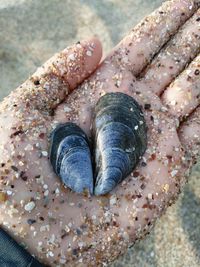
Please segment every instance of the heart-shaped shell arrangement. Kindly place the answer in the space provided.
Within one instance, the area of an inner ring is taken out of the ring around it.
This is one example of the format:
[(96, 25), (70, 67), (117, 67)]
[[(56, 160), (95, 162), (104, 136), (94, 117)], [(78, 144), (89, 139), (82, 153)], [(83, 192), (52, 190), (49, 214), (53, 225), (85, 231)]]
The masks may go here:
[(119, 92), (117, 93), (107, 93), (98, 100), (94, 112), (92, 136), (93, 142), (93, 148), (92, 150), (87, 137), (80, 127), (73, 123), (69, 122), (57, 126), (51, 135), (50, 146), (50, 161), (56, 174), (60, 177), (63, 183), (74, 191), (80, 193), (87, 191), (91, 194), (100, 195), (104, 195), (108, 193), (131, 173), (137, 165), (147, 146), (147, 128), (142, 110), (138, 103), (130, 96)]

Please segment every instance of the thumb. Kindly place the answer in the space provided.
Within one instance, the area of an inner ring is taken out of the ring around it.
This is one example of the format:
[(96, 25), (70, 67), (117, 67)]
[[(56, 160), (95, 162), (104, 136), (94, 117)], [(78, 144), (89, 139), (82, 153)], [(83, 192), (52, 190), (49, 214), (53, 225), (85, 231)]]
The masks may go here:
[(50, 111), (58, 105), (71, 91), (94, 71), (97, 67), (101, 59), (102, 53), (102, 49), (100, 41), (96, 38), (89, 39), (91, 40), (79, 42), (72, 46), (65, 49), (61, 52), (55, 55), (50, 59), (41, 67), (22, 85), (10, 94), (9, 99), (13, 105), (19, 103), (23, 106), (46, 112)]

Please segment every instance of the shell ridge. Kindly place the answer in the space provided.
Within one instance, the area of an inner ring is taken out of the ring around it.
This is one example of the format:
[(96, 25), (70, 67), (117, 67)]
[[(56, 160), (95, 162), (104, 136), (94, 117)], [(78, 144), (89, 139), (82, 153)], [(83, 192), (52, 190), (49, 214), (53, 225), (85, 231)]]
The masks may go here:
[(94, 187), (94, 195), (103, 195), (109, 192), (132, 172), (140, 160), (146, 149), (147, 145), (147, 128), (142, 106), (131, 96), (120, 92), (108, 93), (101, 97), (97, 102), (94, 112), (92, 128), (92, 136), (94, 141), (95, 167), (94, 171), (95, 177), (93, 175), (93, 171), (91, 149), (89, 140), (84, 132), (80, 127), (73, 123), (69, 122), (57, 126), (53, 131), (51, 135), (50, 160), (54, 170), (61, 179), (63, 183), (76, 192), (81, 193), (87, 188), (92, 195)]
[(95, 116), (93, 126), (96, 146), (95, 149), (95, 166), (96, 170), (95, 193), (97, 195), (105, 194), (112, 190), (115, 186), (129, 175), (137, 165), (146, 148), (146, 141), (147, 137), (146, 132), (146, 125), (142, 107), (138, 104), (136, 100), (131, 97), (120, 92), (121, 93), (109, 93), (100, 98), (97, 103), (95, 110)]
[(54, 170), (61, 180), (66, 185), (74, 191), (80, 193), (84, 191), (85, 189), (89, 190), (90, 194), (93, 194), (93, 185), (94, 187), (93, 178), (93, 174), (91, 154), (89, 141), (86, 135), (80, 127), (73, 123), (67, 122), (56, 127), (53, 132), (51, 136), (51, 141), (50, 160)]

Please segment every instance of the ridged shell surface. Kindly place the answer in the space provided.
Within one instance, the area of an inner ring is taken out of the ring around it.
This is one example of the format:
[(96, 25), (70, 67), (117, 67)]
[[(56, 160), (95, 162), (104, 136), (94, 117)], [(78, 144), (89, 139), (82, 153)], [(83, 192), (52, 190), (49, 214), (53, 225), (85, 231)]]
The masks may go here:
[(86, 191), (86, 190), (93, 194), (93, 174), (90, 148), (88, 139), (86, 135), (80, 127), (73, 123), (67, 122), (69, 123), (62, 124), (56, 127), (51, 136), (50, 153), (50, 161), (56, 174), (60, 177), (63, 183), (77, 193), (81, 193)]
[(93, 126), (93, 130), (95, 149), (95, 195), (103, 195), (109, 192), (119, 183), (129, 175), (137, 165), (147, 146), (147, 128), (142, 110), (138, 103), (130, 96), (123, 93), (108, 93), (100, 98), (95, 108)]

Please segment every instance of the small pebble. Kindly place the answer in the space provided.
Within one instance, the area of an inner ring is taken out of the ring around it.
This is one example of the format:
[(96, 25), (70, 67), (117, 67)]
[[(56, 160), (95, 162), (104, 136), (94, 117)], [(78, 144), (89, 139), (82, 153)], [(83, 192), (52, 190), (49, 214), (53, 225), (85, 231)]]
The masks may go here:
[(70, 54), (68, 57), (69, 60), (74, 61), (75, 59), (75, 55), (74, 54)]
[(41, 152), (44, 157), (47, 157), (48, 156), (48, 152), (47, 151), (43, 151)]
[(86, 53), (87, 56), (91, 57), (92, 55), (92, 53), (89, 49)]
[(7, 195), (9, 195), (9, 196), (13, 194), (13, 192), (9, 190), (7, 191)]
[(27, 222), (30, 226), (31, 225), (37, 222), (36, 221), (35, 219), (28, 219)]
[(64, 112), (71, 112), (73, 110), (67, 106), (64, 107)]
[(26, 211), (31, 211), (35, 208), (35, 204), (32, 200), (31, 202), (27, 203), (24, 208)]
[(171, 176), (174, 177), (175, 177), (178, 172), (178, 170), (174, 170), (171, 172)]

